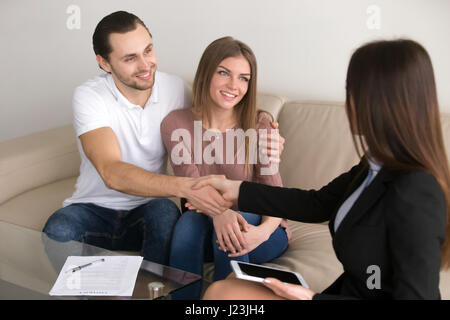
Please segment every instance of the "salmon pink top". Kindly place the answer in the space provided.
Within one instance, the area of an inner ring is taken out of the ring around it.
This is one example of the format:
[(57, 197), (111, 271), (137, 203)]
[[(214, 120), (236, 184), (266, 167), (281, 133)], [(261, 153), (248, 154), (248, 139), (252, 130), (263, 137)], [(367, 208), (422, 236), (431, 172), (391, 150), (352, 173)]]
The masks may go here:
[[(201, 121), (195, 118), (191, 108), (171, 111), (163, 120), (161, 124), (161, 135), (168, 153), (168, 157), (175, 175), (186, 177), (199, 177), (214, 174), (226, 175), (227, 179), (249, 181), (274, 186), (283, 187), (277, 164), (269, 162), (267, 157), (260, 157), (258, 151), (259, 133), (266, 132), (270, 135), (271, 126), (269, 116), (264, 112), (259, 113), (257, 125), (254, 134), (256, 136), (254, 148), (250, 148), (255, 156), (249, 161), (249, 165), (246, 170), (244, 140), (232, 136), (244, 132), (237, 126), (223, 133), (216, 130), (207, 130), (201, 125)], [(284, 218), (280, 225), (285, 229), (289, 240), (292, 235)], [(231, 208), (237, 211), (237, 206)]]

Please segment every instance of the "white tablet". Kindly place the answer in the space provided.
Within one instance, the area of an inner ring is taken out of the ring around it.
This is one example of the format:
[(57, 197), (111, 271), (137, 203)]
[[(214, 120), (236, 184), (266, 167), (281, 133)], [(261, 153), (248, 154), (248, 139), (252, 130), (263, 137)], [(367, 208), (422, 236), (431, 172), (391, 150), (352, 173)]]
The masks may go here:
[(270, 277), (275, 278), (283, 282), (301, 285), (306, 288), (310, 288), (306, 282), (301, 275), (295, 272), (283, 270), (275, 268), (260, 265), (237, 261), (232, 260), (230, 262), (233, 270), (237, 278), (252, 281), (259, 282), (263, 282), (264, 278)]

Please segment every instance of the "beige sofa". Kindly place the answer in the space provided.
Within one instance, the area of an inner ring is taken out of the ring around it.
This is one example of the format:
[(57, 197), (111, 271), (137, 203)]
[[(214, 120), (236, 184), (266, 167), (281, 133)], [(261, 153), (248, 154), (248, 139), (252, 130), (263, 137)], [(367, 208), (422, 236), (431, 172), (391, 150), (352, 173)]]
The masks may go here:
[[(61, 127), (37, 133), (0, 143), (0, 220), (41, 231), (50, 214), (61, 207), (64, 199), (72, 194), (79, 171), (80, 160), (76, 145), (76, 138), (71, 124)], [(258, 100), (260, 108), (271, 112), (279, 121), (281, 134), (286, 140), (280, 166), (281, 175), (285, 186), (317, 190), (339, 174), (347, 170), (358, 161), (350, 134), (343, 103), (304, 101), (288, 101), (276, 95), (260, 94)], [(280, 257), (268, 264), (300, 272), (314, 291), (320, 292), (333, 282), (343, 270), (336, 258), (331, 245), (331, 238), (326, 224), (307, 224), (289, 221), (293, 234), (286, 252)], [(447, 272), (441, 274), (441, 294), (444, 299), (450, 299), (450, 278)], [(443, 127), (447, 150), (450, 150), (450, 115), (442, 115)], [(206, 277), (211, 279), (212, 267), (211, 263), (206, 269)], [(38, 291), (46, 291), (46, 287)]]

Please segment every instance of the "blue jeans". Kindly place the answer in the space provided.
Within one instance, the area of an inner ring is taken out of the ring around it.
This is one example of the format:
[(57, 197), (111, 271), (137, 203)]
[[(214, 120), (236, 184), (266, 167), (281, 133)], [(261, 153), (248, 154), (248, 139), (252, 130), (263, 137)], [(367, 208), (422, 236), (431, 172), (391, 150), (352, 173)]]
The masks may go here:
[[(203, 276), (203, 263), (214, 261), (214, 281), (223, 280), (232, 272), (230, 261), (234, 260), (260, 264), (271, 261), (281, 255), (286, 249), (288, 245), (288, 239), (285, 230), (279, 226), (272, 234), (269, 239), (247, 254), (234, 258), (227, 257), (229, 253), (220, 251), (216, 242), (217, 236), (214, 230), (212, 218), (200, 213), (193, 211), (186, 211), (178, 221), (175, 227), (170, 254), (170, 266)], [(172, 293), (173, 300), (182, 299), (199, 299), (202, 291), (201, 283), (196, 283)], [(238, 211), (250, 225), (259, 225), (261, 221), (261, 216), (256, 214), (242, 212)]]
[(175, 203), (168, 199), (159, 198), (151, 200), (147, 203), (131, 210), (115, 210), (101, 207), (91, 203), (80, 203), (72, 204), (57, 211), (48, 219), (43, 231), (49, 238), (59, 241), (64, 241), (74, 240), (110, 250), (140, 251), (144, 259), (168, 266), (171, 241), (175, 225), (180, 216), (180, 212)]

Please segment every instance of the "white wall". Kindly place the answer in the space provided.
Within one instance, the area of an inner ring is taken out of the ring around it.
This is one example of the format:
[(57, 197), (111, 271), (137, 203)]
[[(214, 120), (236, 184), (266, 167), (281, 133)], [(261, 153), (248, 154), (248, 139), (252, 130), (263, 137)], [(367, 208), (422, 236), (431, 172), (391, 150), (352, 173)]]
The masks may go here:
[[(409, 37), (423, 44), (431, 55), (434, 65), (442, 111), (450, 112), (450, 0), (229, 0), (42, 0), (0, 0), (0, 141), (71, 122), (71, 98), (74, 87), (100, 72), (96, 64), (91, 42), (93, 30), (100, 19), (113, 11), (122, 10), (133, 12), (143, 20), (152, 32), (159, 61), (159, 70), (180, 75), (186, 80), (192, 81), (198, 61), (205, 47), (212, 41), (224, 35), (230, 35), (249, 44), (258, 58), (260, 91), (278, 93), (290, 99), (314, 99), (343, 101), (346, 70), (349, 58), (353, 50), (367, 41), (380, 38)], [(75, 16), (66, 12), (71, 4), (80, 8), (80, 29), (69, 29), (66, 22)], [(377, 26), (374, 11), (366, 12), (372, 4), (380, 9), (380, 29), (371, 29), (367, 26)]]

